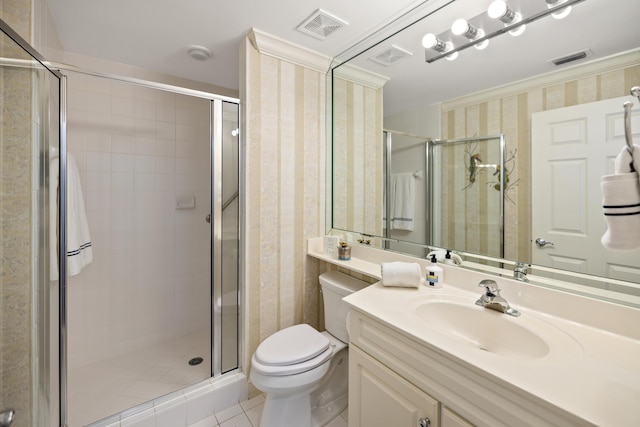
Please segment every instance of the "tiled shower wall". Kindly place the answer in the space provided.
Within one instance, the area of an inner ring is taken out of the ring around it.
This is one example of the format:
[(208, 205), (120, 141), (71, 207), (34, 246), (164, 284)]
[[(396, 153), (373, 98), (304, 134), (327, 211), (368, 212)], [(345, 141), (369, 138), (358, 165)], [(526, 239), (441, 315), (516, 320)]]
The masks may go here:
[[(541, 84), (520, 92), (513, 91), (507, 96), (496, 96), (490, 92), (486, 92), (486, 99), (479, 100), (475, 97), (467, 103), (464, 98), (455, 100), (456, 108), (448, 108), (445, 102), (442, 113), (442, 138), (445, 139), (504, 133), (508, 152), (517, 149), (517, 156), (514, 169), (510, 175), (510, 182), (520, 181), (508, 191), (510, 198), (514, 201), (505, 203), (505, 251), (505, 257), (509, 259), (531, 259), (530, 211), (521, 207), (530, 205), (531, 189), (530, 158), (531, 114), (538, 112), (628, 95), (631, 87), (640, 84), (640, 65), (628, 65), (608, 71), (596, 73), (549, 85)], [(481, 210), (468, 208), (466, 211), (470, 214)], [(507, 92), (509, 88), (499, 88)]]
[[(93, 362), (191, 331), (208, 328), (210, 321), (209, 259), (210, 255), (209, 225), (204, 220), (210, 209), (209, 138), (210, 113), (208, 100), (184, 96), (69, 71), (68, 150), (75, 158), (80, 171), (95, 260), (76, 276), (70, 277), (68, 287), (69, 367)], [(195, 197), (195, 209), (176, 209), (176, 197)]]

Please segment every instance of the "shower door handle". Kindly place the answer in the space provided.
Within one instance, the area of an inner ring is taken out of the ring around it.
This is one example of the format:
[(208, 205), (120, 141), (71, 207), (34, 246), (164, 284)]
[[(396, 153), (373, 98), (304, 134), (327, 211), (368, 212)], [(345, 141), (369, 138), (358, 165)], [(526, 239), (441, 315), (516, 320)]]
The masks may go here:
[(14, 409), (8, 409), (1, 412), (0, 413), (0, 427), (8, 427), (12, 424), (14, 417), (15, 412)]
[(211, 223), (211, 214), (207, 214), (205, 219), (207, 223)]

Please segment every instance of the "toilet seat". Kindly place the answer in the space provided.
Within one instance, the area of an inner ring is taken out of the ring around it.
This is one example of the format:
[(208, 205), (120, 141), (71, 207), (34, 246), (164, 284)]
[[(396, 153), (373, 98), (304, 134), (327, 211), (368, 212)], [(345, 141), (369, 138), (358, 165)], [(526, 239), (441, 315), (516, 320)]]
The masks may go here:
[(275, 333), (262, 342), (256, 350), (252, 358), (252, 367), (264, 375), (280, 376), (297, 374), (313, 369), (329, 360), (333, 352), (328, 338), (307, 324), (299, 324), (284, 329)]

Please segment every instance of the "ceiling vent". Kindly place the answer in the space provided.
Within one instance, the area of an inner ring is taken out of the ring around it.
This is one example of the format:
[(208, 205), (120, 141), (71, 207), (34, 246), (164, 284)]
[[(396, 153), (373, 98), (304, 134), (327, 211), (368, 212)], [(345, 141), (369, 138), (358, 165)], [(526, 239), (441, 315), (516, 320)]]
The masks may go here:
[(553, 59), (546, 61), (556, 66), (563, 65), (572, 62), (584, 59), (593, 55), (593, 53), (589, 48), (584, 50), (565, 55), (561, 57)]
[(368, 59), (372, 61), (384, 66), (389, 66), (405, 58), (409, 57), (413, 55), (412, 53), (393, 44), (390, 48), (377, 55)]
[(347, 22), (321, 9), (318, 9), (302, 23), (297, 28), (297, 30), (318, 39), (323, 40), (330, 35), (344, 26), (348, 25)]

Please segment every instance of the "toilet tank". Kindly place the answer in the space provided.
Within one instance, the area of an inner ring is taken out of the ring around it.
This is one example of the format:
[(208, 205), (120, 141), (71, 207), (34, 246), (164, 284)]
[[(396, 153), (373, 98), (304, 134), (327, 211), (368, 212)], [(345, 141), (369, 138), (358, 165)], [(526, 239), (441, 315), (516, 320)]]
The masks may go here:
[(319, 279), (322, 289), (324, 306), (325, 328), (330, 334), (343, 342), (347, 343), (349, 339), (347, 328), (347, 314), (349, 311), (349, 306), (341, 300), (342, 298), (364, 288), (369, 284), (353, 277), (336, 271), (330, 271), (320, 275)]

